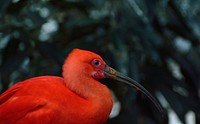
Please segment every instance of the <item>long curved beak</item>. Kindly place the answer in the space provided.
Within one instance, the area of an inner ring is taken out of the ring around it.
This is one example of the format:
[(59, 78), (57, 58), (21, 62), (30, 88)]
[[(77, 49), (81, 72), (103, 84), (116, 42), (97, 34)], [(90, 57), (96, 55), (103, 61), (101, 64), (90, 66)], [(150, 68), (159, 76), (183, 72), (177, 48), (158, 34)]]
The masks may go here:
[(124, 75), (112, 68), (107, 65), (106, 65), (104, 70), (104, 74), (106, 78), (108, 78), (116, 80), (123, 83), (127, 84), (136, 89), (140, 91), (148, 97), (155, 105), (162, 114), (163, 112), (162, 107), (160, 105), (154, 97), (141, 85), (134, 80)]

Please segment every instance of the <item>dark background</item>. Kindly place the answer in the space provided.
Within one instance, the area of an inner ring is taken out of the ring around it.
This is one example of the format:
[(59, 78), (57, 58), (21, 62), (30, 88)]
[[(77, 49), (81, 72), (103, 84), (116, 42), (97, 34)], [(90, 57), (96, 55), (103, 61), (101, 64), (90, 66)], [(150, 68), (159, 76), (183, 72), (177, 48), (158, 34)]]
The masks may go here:
[[(196, 124), (200, 123), (200, 48), (200, 0), (58, 0), (0, 0), (0, 92), (2, 92), (15, 83), (31, 77), (42, 75), (56, 75), (61, 76), (61, 68), (64, 60), (69, 52), (74, 48), (80, 48), (90, 50), (96, 52), (102, 56), (107, 63), (109, 65), (139, 82), (155, 96), (161, 103), (166, 113), (173, 110), (181, 121), (185, 124), (185, 113), (194, 111)], [(169, 124), (169, 117), (162, 118), (161, 115), (149, 99), (129, 87), (109, 81), (108, 85), (115, 93), (122, 106), (119, 116), (108, 120), (107, 124)]]

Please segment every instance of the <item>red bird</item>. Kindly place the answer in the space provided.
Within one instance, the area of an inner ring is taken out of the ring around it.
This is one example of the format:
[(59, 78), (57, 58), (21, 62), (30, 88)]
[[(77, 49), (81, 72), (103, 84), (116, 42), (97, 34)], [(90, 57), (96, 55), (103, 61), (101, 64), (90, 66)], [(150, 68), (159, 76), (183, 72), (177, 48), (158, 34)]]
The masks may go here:
[(100, 56), (92, 52), (78, 49), (74, 49), (69, 55), (65, 62), (63, 66), (63, 77), (51, 76), (42, 76), (33, 78), (17, 83), (2, 94), (0, 96), (0, 124), (100, 124), (105, 123), (110, 113), (113, 104), (111, 94), (109, 90), (105, 85), (101, 84), (98, 80), (104, 78), (111, 78), (130, 85), (135, 88), (139, 90), (148, 96), (152, 100), (159, 110), (161, 110), (160, 106), (149, 92), (143, 87), (139, 84), (133, 80), (125, 76), (113, 69), (106, 65), (106, 64)]

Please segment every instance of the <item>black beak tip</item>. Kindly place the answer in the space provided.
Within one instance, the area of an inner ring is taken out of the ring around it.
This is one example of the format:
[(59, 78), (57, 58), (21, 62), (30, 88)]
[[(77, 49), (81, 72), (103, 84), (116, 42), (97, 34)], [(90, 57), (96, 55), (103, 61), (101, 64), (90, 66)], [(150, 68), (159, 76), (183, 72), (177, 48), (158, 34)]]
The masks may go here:
[(113, 79), (126, 84), (136, 89), (137, 90), (138, 90), (147, 96), (154, 104), (162, 115), (164, 117), (166, 115), (163, 110), (161, 106), (153, 96), (141, 85), (134, 80), (126, 76), (125, 76), (119, 72), (118, 72), (114, 69), (106, 65), (104, 70), (104, 74), (106, 78)]

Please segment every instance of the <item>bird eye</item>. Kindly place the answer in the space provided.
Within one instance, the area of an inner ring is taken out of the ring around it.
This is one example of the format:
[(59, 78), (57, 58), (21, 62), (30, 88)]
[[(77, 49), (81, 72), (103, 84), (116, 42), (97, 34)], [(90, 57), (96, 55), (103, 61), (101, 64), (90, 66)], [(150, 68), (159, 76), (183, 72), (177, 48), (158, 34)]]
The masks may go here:
[(101, 65), (101, 62), (98, 60), (96, 59), (92, 61), (92, 64), (97, 67)]

